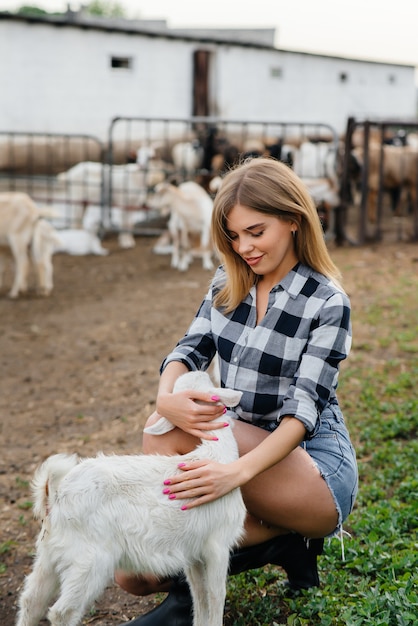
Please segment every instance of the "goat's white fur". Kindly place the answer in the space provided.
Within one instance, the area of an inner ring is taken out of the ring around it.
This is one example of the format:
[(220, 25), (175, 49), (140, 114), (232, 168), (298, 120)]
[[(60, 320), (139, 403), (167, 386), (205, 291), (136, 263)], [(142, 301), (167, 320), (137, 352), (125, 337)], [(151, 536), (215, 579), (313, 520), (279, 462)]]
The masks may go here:
[(88, 255), (90, 254), (104, 256), (109, 254), (108, 250), (102, 246), (101, 242), (98, 236), (93, 233), (81, 228), (82, 229), (63, 229), (59, 231), (58, 236), (59, 242), (54, 251), (56, 253), (65, 253), (77, 256)]
[[(36, 472), (33, 482), (35, 515), (43, 519), (33, 571), (27, 578), (19, 602), (18, 626), (36, 626), (45, 613), (49, 604), (58, 593), (58, 598), (47, 614), (52, 626), (77, 626), (85, 612), (112, 579), (116, 568), (140, 574), (153, 574), (159, 577), (172, 576), (184, 570), (190, 586), (194, 604), (194, 626), (222, 626), (226, 581), (230, 551), (242, 537), (245, 512), (240, 490), (236, 489), (225, 496), (205, 505), (186, 511), (180, 510), (185, 500), (170, 500), (162, 493), (164, 479), (179, 473), (178, 463), (200, 459), (212, 459), (226, 464), (238, 458), (237, 446), (231, 427), (215, 430), (218, 441), (203, 440), (195, 450), (184, 456), (137, 455), (127, 456), (104, 456), (81, 460), (77, 456), (60, 454), (49, 457)], [(219, 396), (221, 402), (230, 405), (239, 401), (240, 393), (231, 399), (229, 390), (214, 388), (207, 374), (191, 372), (180, 377), (177, 388), (193, 388), (197, 379), (199, 388)]]
[[(213, 269), (212, 255), (213, 251), (211, 244), (210, 235), (211, 218), (213, 209), (213, 202), (210, 196), (200, 185), (193, 181), (187, 181), (177, 186), (164, 182), (157, 184), (154, 192), (150, 197), (148, 202), (151, 207), (159, 210), (164, 214), (169, 213), (168, 230), (172, 240), (172, 249), (171, 266), (182, 271), (187, 270), (194, 256), (201, 256), (203, 268), (209, 270)], [(190, 238), (192, 234), (199, 234), (199, 249), (191, 249)]]
[[(29, 259), (28, 252), (30, 246), (32, 250), (32, 259), (37, 272), (38, 288), (42, 295), (49, 295), (52, 290), (52, 275), (53, 271), (51, 258), (52, 256), (51, 245), (57, 241), (57, 234), (42, 217), (49, 217), (53, 216), (53, 211), (45, 208), (39, 208), (28, 194), (21, 192), (6, 192), (0, 194), (0, 247), (5, 246), (11, 249), (15, 264), (15, 271), (13, 284), (9, 294), (9, 298), (16, 298), (21, 292), (26, 292), (28, 287)], [(2, 277), (3, 262), (0, 256), (0, 286)]]

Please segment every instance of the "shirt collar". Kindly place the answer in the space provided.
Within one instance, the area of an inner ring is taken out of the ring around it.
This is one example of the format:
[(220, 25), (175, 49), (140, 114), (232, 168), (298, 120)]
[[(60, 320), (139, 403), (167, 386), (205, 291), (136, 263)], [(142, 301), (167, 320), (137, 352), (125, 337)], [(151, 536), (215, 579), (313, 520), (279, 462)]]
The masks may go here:
[[(285, 290), (292, 299), (296, 299), (303, 289), (307, 281), (314, 273), (319, 278), (320, 276), (310, 267), (298, 262), (281, 281), (272, 287), (271, 293), (275, 293), (281, 290)], [(254, 300), (256, 295), (256, 285), (253, 285), (250, 290), (249, 294)]]
[(288, 293), (288, 295), (294, 299), (300, 294), (307, 281), (313, 275), (313, 270), (309, 267), (298, 262), (278, 284), (272, 290), (277, 291), (281, 288)]

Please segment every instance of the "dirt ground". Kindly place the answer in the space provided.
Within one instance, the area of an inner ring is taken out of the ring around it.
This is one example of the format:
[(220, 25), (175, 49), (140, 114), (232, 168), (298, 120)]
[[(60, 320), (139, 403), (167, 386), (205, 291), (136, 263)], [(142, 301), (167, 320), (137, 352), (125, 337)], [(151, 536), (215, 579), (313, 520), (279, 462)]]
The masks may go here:
[[(14, 625), (17, 598), (25, 574), (29, 572), (35, 539), (39, 529), (38, 523), (34, 521), (28, 504), (31, 498), (28, 484), (35, 468), (46, 456), (58, 452), (76, 452), (84, 456), (99, 452), (135, 453), (141, 450), (141, 435), (144, 421), (154, 406), (160, 362), (185, 330), (206, 290), (211, 273), (202, 269), (198, 261), (184, 274), (169, 268), (169, 257), (152, 253), (153, 237), (138, 237), (136, 248), (121, 251), (113, 240), (105, 240), (104, 244), (112, 252), (106, 257), (71, 257), (58, 254), (54, 259), (55, 289), (49, 298), (38, 298), (33, 290), (13, 302), (6, 297), (6, 286), (0, 292), (0, 625)], [(418, 272), (418, 248), (417, 244), (396, 243), (367, 247), (330, 247), (333, 258), (344, 272), (346, 287), (354, 307), (372, 289), (391, 289), (390, 281), (396, 281), (400, 273)], [(139, 600), (110, 585), (83, 623), (105, 626), (121, 623), (147, 610), (156, 599), (152, 596)]]

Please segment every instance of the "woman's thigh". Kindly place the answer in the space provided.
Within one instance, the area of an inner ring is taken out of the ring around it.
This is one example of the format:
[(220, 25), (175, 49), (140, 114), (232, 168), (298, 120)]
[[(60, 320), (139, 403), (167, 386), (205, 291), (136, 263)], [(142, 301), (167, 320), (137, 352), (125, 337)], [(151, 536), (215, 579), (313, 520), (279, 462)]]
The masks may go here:
[[(322, 537), (334, 531), (338, 523), (338, 514), (333, 497), (315, 462), (305, 450), (298, 446), (283, 460), (254, 478), (241, 488), (246, 506), (249, 512), (264, 523), (288, 530), (297, 532), (309, 537)], [(263, 429), (238, 420), (234, 425), (234, 432), (241, 456), (258, 445), (269, 433)]]

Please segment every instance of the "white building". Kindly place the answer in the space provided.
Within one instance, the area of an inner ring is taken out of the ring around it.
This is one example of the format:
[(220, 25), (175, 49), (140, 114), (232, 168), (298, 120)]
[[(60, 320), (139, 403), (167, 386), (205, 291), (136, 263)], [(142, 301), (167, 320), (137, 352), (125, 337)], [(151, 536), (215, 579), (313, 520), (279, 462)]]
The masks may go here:
[(344, 132), (348, 116), (411, 119), (416, 113), (416, 91), (413, 66), (350, 59), (283, 50), (273, 47), (274, 30), (247, 32), (245, 42), (229, 30), (224, 33), (213, 31), (169, 31), (163, 23), (151, 24), (123, 21), (110, 22), (70, 16), (63, 17), (29, 18), (0, 12), (0, 131), (84, 133), (106, 139), (110, 120), (117, 116), (187, 118), (193, 115), (211, 115), (222, 119), (291, 122), (321, 122), (331, 125), (340, 133)]

